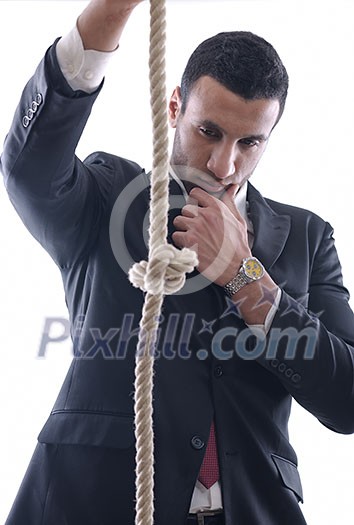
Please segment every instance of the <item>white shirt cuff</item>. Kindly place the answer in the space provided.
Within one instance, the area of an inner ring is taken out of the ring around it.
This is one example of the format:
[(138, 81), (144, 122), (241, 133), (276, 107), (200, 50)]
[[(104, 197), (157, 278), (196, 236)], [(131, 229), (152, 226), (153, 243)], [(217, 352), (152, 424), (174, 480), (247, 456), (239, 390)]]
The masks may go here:
[(249, 328), (255, 332), (255, 335), (259, 334), (262, 335), (267, 335), (271, 327), (274, 318), (279, 306), (281, 298), (281, 290), (282, 289), (278, 288), (276, 296), (272, 305), (265, 319), (265, 321), (263, 325), (248, 325)]
[(81, 37), (76, 25), (66, 36), (60, 39), (56, 47), (56, 51), (59, 65), (64, 76), (70, 87), (74, 90), (81, 90), (90, 93), (94, 92), (100, 85), (104, 77), (108, 63), (111, 58), (115, 53), (115, 51), (107, 52), (92, 50), (84, 50), (83, 43)]

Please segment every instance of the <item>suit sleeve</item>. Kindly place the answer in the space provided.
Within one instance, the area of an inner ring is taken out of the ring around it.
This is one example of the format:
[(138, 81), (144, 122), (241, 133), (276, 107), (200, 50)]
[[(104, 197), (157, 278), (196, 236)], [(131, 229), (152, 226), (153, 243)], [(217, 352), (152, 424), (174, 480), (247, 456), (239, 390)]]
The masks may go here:
[(309, 306), (307, 310), (284, 291), (270, 331), (267, 337), (267, 349), (258, 360), (264, 367), (277, 376), (287, 390), (302, 406), (313, 414), (328, 428), (341, 433), (354, 433), (354, 315), (349, 305), (349, 293), (343, 285), (340, 265), (334, 243), (332, 227), (326, 222), (323, 234), (314, 256), (309, 286)]
[(60, 267), (70, 266), (86, 252), (94, 242), (98, 234), (100, 218), (103, 204), (102, 195), (107, 188), (101, 187), (109, 183), (109, 177), (98, 177), (100, 170), (104, 171), (104, 167), (83, 164), (75, 155), (75, 150), (91, 111), (92, 106), (101, 87), (92, 94), (72, 90), (65, 80), (58, 65), (54, 44), (47, 52), (33, 76), (25, 87), (10, 130), (5, 142), (0, 166), (10, 199), (25, 225), (36, 239), (41, 243)]

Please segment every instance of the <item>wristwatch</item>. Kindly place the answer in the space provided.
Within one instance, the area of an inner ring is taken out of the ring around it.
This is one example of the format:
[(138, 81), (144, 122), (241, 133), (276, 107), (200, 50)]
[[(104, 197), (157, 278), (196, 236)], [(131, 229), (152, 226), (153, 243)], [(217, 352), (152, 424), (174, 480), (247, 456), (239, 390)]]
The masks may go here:
[(242, 264), (238, 272), (235, 277), (224, 286), (224, 289), (226, 293), (230, 298), (237, 292), (246, 285), (254, 281), (256, 281), (262, 278), (264, 274), (264, 268), (261, 262), (257, 258), (253, 257), (248, 257), (242, 260)]

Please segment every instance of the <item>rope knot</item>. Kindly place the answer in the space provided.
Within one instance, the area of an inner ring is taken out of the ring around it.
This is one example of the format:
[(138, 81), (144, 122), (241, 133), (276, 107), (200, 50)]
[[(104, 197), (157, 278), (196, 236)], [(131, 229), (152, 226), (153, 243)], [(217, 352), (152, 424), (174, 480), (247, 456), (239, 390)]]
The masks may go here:
[(160, 295), (158, 294), (171, 295), (179, 290), (183, 287), (186, 278), (185, 274), (192, 272), (194, 268), (198, 263), (197, 256), (195, 252), (187, 248), (179, 249), (170, 244), (165, 243), (152, 250), (148, 261), (142, 261), (133, 265), (129, 272), (129, 279), (133, 286), (153, 295)]

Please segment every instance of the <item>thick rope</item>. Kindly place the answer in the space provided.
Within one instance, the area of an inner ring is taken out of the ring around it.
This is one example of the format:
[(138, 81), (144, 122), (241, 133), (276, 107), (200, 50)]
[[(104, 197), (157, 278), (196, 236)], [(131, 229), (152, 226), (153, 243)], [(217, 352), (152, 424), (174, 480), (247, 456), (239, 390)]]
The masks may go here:
[(129, 272), (129, 277), (133, 285), (146, 292), (142, 315), (136, 358), (135, 378), (135, 425), (136, 447), (136, 525), (153, 525), (154, 503), (154, 462), (152, 406), (153, 398), (153, 375), (154, 353), (158, 327), (164, 295), (174, 293), (184, 286), (186, 272), (191, 272), (197, 264), (196, 253), (187, 249), (179, 250), (167, 243), (168, 207), (168, 188), (169, 184), (168, 167), (168, 132), (165, 63), (166, 31), (166, 13), (165, 0), (150, 0), (150, 87), (153, 129), (153, 158), (151, 180), (149, 244), (149, 259), (135, 264)]

